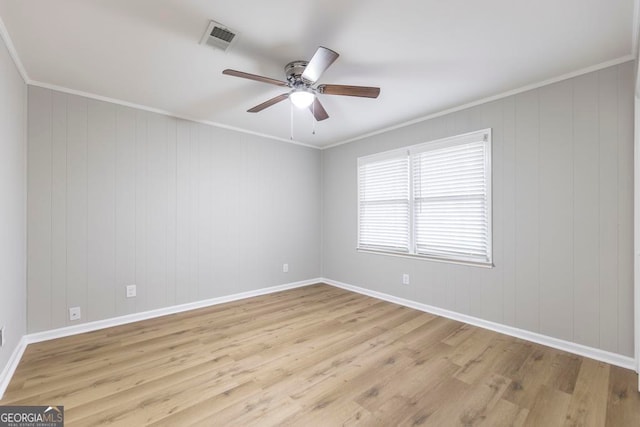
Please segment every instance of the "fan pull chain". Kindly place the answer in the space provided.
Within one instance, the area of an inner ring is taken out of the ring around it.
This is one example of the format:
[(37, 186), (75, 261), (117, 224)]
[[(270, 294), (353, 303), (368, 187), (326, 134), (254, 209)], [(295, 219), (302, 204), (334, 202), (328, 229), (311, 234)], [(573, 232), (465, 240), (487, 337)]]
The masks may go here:
[(290, 138), (293, 142), (293, 103), (290, 103)]
[(316, 134), (315, 129), (316, 124), (315, 113), (315, 105), (316, 103), (314, 98), (314, 101), (312, 105), (312, 135), (314, 135)]

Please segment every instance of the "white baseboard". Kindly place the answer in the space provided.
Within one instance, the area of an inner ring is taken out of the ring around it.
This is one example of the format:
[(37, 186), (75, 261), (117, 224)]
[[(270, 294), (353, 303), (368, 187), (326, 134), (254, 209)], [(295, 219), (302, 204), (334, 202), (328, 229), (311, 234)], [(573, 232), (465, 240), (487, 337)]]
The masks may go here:
[(505, 325), (462, 314), (448, 310), (383, 293), (340, 282), (323, 277), (322, 282), (344, 289), (425, 312), (448, 318), (497, 332), (579, 355), (635, 371), (636, 365), (634, 358), (563, 340)]
[(325, 283), (336, 287), (444, 317), (537, 343), (625, 368), (635, 370), (636, 362), (633, 358), (527, 331), (424, 304), (326, 278), (318, 278), (281, 285), (164, 308), (107, 319), (23, 336), (4, 369), (0, 375), (0, 400), (6, 390), (28, 344), (85, 333), (144, 320), (206, 307), (258, 296), (311, 285), (318, 283)]
[(0, 400), (2, 399), (7, 388), (14, 373), (17, 368), (28, 343), (26, 337), (27, 336), (23, 336), (18, 343), (11, 356), (7, 364), (0, 375)]
[(40, 342), (84, 333), (154, 318), (188, 311), (253, 297), (311, 285), (322, 282), (321, 278), (312, 279), (244, 292), (220, 297), (152, 310), (103, 320), (97, 321), (41, 332), (30, 334), (25, 337), (28, 344)]
[(0, 400), (6, 390), (28, 344), (41, 342), (75, 335), (149, 319), (188, 311), (253, 297), (311, 285), (321, 283), (323, 279), (317, 278), (280, 285), (199, 301), (122, 316), (41, 332), (30, 334), (23, 336), (8, 363), (0, 376)]

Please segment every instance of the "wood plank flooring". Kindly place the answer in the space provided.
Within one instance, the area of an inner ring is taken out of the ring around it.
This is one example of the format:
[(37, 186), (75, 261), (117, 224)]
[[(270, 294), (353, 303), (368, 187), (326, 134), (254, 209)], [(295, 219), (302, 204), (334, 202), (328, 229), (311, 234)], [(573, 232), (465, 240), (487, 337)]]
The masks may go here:
[(321, 284), (311, 286), (28, 346), (1, 405), (65, 405), (66, 426), (120, 425), (125, 426), (227, 426), (276, 425), (335, 426), (350, 425), (373, 426), (636, 426), (640, 425), (640, 399), (635, 372)]

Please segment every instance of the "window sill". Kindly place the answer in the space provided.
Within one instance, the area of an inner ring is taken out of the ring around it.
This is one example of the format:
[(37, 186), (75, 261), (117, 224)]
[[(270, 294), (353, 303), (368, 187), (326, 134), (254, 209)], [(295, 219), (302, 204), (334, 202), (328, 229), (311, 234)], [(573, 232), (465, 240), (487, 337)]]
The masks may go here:
[(442, 258), (414, 254), (393, 252), (369, 249), (356, 248), (356, 252), (364, 253), (405, 258), (444, 263), (483, 268), (493, 268), (496, 266), (492, 263), (486, 263), (467, 261), (446, 259)]

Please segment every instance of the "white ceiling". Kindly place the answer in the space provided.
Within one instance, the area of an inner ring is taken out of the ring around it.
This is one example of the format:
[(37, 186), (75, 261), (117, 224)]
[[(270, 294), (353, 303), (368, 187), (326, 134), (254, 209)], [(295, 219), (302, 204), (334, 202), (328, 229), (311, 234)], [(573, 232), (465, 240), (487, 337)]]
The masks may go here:
[[(220, 74), (226, 67), (284, 80), (283, 65), (295, 59), (309, 60), (319, 44), (330, 48), (342, 55), (322, 77), (320, 83), (379, 86), (382, 92), (377, 100), (337, 96), (320, 95), (330, 118), (316, 125), (316, 134), (312, 135), (312, 116), (306, 109), (294, 113), (294, 140), (320, 148), (477, 100), (632, 55), (634, 0), (275, 0), (0, 0), (0, 15), (31, 83), (52, 85), (168, 112), (177, 116), (212, 122), (287, 140), (290, 136), (290, 103), (285, 101), (254, 115), (245, 110), (283, 92), (283, 88)], [(233, 49), (226, 53), (198, 44), (211, 18), (241, 33)]]

